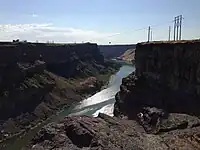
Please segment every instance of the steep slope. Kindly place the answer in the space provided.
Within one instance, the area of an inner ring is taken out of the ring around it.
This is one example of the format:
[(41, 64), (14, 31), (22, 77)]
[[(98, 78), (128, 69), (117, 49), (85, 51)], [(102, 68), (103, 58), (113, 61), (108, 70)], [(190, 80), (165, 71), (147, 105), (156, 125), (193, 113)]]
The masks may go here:
[(1, 43), (0, 46), (0, 118), (1, 122), (0, 127), (0, 137), (3, 141), (15, 135), (25, 132), (50, 116), (64, 106), (69, 106), (76, 102), (82, 100), (85, 95), (93, 93), (100, 89), (107, 80), (99, 77), (101, 76), (111, 74), (118, 69), (119, 66), (110, 62), (105, 61), (98, 48), (96, 44), (60, 45), (52, 44), (54, 45), (27, 43)]
[(131, 49), (135, 49), (136, 45), (132, 44), (134, 45), (99, 45), (100, 52), (104, 55), (105, 58), (115, 58), (121, 56), (126, 50)]
[(129, 49), (125, 51), (119, 58), (120, 58), (125, 61), (130, 62), (134, 62), (135, 60), (135, 49)]

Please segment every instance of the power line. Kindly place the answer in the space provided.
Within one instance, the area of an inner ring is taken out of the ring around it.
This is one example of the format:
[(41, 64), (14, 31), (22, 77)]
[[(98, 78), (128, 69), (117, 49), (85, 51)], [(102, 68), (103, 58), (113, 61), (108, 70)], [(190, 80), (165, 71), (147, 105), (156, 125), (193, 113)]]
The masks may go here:
[(156, 27), (164, 25), (171, 23), (173, 23), (174, 20), (170, 21), (169, 21), (159, 24), (155, 25), (151, 25), (151, 29), (153, 27)]
[[(125, 31), (120, 33), (116, 33), (112, 35), (107, 36), (99, 38), (92, 39), (88, 40), (91, 41), (99, 39), (108, 38), (112, 37), (117, 36), (128, 33), (128, 35), (131, 31), (133, 33), (134, 32), (143, 31), (141, 30), (146, 30), (147, 28), (148, 27), (144, 27), (142, 28), (130, 30)], [(153, 26), (154, 28), (160, 26), (168, 24), (174, 22), (172, 21), (166, 21), (168, 22), (163, 22), (165, 23), (151, 25), (151, 29)]]
[(91, 39), (88, 41), (91, 41), (95, 40), (100, 39), (108, 38), (116, 36), (123, 34), (130, 33), (131, 32), (135, 32), (143, 30), (146, 30), (146, 26), (145, 28), (143, 28), (132, 30), (128, 30), (120, 33), (116, 33), (111, 35), (102, 37), (100, 38)]

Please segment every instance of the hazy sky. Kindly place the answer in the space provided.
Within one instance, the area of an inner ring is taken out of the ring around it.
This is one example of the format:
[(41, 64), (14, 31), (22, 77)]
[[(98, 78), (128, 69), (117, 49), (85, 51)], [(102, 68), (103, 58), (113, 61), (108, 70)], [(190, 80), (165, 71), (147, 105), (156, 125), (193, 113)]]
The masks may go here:
[[(163, 40), (168, 39), (168, 28), (175, 16), (182, 14), (184, 16), (183, 29), (183, 39), (200, 38), (200, 0), (36, 0), (32, 1), (28, 0), (1, 0), (0, 11), (0, 40), (10, 40), (18, 38), (22, 40), (46, 42), (48, 40), (52, 40), (56, 42), (78, 42), (87, 41), (96, 42), (100, 44), (106, 44), (110, 41), (117, 44), (124, 43), (135, 43), (147, 40), (147, 29), (149, 25), (158, 25), (153, 28), (153, 40)], [(137, 32), (136, 30), (143, 28)]]

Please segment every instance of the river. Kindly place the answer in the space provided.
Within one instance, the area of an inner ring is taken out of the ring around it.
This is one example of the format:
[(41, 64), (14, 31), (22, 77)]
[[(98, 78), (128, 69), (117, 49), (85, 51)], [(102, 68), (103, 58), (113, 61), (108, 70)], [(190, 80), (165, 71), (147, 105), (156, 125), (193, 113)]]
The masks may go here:
[[(93, 116), (96, 117), (100, 112), (108, 115), (113, 116), (113, 111), (115, 100), (115, 94), (119, 91), (122, 79), (128, 75), (136, 69), (133, 66), (129, 65), (123, 65), (117, 73), (110, 77), (109, 83), (107, 87), (107, 88), (102, 90), (94, 95), (86, 99), (74, 106), (68, 109), (63, 111), (56, 116), (50, 119), (48, 122), (52, 122), (57, 121), (61, 119), (66, 116), (83, 115)], [(29, 131), (27, 135), (13, 140), (8, 141), (9, 145), (8, 147), (3, 150), (21, 150), (21, 148), (28, 144), (28, 143), (39, 130), (43, 126), (48, 123), (47, 122), (43, 123), (45, 124), (42, 124), (33, 130)]]

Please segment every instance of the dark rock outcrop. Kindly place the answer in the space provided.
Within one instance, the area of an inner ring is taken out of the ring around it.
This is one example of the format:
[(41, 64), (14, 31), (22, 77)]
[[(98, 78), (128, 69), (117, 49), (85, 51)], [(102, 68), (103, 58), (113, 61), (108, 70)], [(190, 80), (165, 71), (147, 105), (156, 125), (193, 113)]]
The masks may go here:
[[(84, 149), (88, 149), (95, 150), (99, 149), (120, 150), (153, 150), (158, 149), (163, 150), (180, 149), (191, 149), (195, 150), (200, 148), (198, 138), (199, 140), (199, 133), (200, 127), (195, 127), (189, 126), (197, 123), (192, 121), (196, 120), (196, 117), (182, 115), (170, 114), (171, 116), (162, 125), (162, 129), (163, 133), (160, 133), (156, 135), (152, 134), (147, 134), (143, 128), (135, 121), (131, 120), (125, 120), (113, 117), (113, 118), (103, 114), (99, 114), (100, 115), (96, 118), (84, 116), (67, 117), (63, 120), (58, 123), (53, 123), (46, 126), (36, 135), (32, 141), (31, 147), (26, 149), (38, 150), (53, 149), (51, 150), (62, 149), (75, 150)], [(186, 122), (176, 122), (182, 119)], [(165, 129), (169, 132), (164, 132), (163, 129)], [(179, 132), (178, 128), (182, 130), (182, 132)]]
[(199, 86), (198, 79), (199, 73), (198, 69), (200, 65), (199, 61), (200, 55), (199, 56), (200, 41), (182, 41), (180, 42), (168, 42), (142, 43), (137, 45), (136, 52), (136, 73), (133, 73), (126, 78), (122, 80), (121, 90), (118, 94), (116, 98), (117, 99), (115, 112), (117, 116), (118, 112), (123, 112), (132, 117), (136, 116), (135, 115), (132, 110), (136, 110), (136, 113), (144, 107), (154, 107), (161, 108), (169, 112), (180, 113), (184, 113), (194, 115), (200, 115), (199, 105), (200, 106), (198, 87)]

